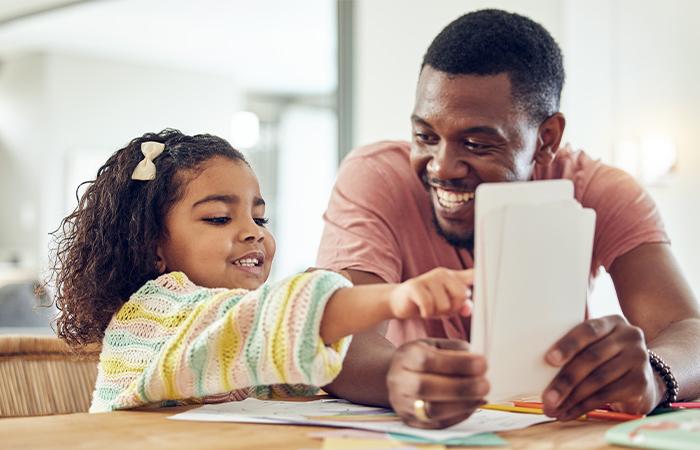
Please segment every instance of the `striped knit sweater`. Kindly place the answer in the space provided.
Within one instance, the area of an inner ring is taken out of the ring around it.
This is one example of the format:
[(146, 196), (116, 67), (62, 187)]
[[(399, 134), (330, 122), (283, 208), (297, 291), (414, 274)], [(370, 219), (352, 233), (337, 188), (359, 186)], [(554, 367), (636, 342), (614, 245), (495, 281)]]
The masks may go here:
[(350, 282), (334, 272), (316, 271), (294, 276), (275, 284), (265, 285), (254, 291), (203, 288), (195, 285), (181, 272), (168, 273), (148, 282), (135, 293), (113, 317), (105, 332), (97, 380), (90, 412), (101, 412), (147, 405), (160, 406), (184, 403), (214, 402), (251, 397), (268, 398), (280, 395), (316, 393), (317, 388), (332, 381), (339, 372), (351, 338), (345, 338), (327, 347), (319, 336), (321, 319), (328, 299), (338, 289), (350, 286)]

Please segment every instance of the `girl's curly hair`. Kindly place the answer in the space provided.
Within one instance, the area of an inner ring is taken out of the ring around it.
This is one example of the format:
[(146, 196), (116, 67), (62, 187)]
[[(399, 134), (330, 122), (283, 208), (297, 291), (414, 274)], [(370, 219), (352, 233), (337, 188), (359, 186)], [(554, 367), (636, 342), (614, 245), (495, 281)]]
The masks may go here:
[[(116, 151), (98, 171), (95, 180), (83, 182), (78, 189), (88, 184), (75, 210), (63, 220), (57, 230), (52, 233), (55, 243), (52, 265), (52, 276), (56, 293), (55, 303), (60, 312), (56, 321), (58, 336), (74, 347), (100, 341), (111, 318), (136, 290), (149, 280), (159, 275), (156, 269), (156, 245), (166, 234), (164, 219), (170, 208), (182, 195), (186, 178), (179, 174), (183, 171), (196, 172), (202, 163), (217, 155), (247, 164), (245, 157), (222, 138), (206, 134), (187, 136), (175, 129), (166, 129), (158, 133), (148, 133), (134, 139), (125, 147)], [(132, 171), (143, 158), (140, 148), (142, 142), (154, 141), (166, 144), (163, 153), (155, 159), (157, 174), (155, 179), (150, 181), (136, 181), (131, 179)]]

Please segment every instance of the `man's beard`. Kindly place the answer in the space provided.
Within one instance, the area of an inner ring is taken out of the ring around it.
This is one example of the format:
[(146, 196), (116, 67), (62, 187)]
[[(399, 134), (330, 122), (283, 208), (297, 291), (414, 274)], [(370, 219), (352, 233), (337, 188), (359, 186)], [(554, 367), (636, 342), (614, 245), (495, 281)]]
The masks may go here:
[(446, 232), (440, 225), (438, 221), (437, 216), (434, 206), (431, 201), (431, 207), (433, 222), (435, 228), (439, 235), (443, 238), (451, 245), (458, 248), (462, 248), (466, 249), (472, 253), (474, 246), (474, 235), (473, 233), (468, 236), (463, 236), (456, 234)]

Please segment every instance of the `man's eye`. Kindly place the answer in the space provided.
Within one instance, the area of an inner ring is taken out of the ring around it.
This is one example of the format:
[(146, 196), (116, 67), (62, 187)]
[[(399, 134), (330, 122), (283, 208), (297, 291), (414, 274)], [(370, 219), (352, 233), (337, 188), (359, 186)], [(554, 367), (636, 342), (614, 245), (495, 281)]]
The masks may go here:
[(259, 226), (264, 226), (268, 224), (269, 223), (269, 219), (267, 218), (254, 218), (255, 223)]
[(470, 150), (477, 151), (484, 151), (490, 149), (492, 146), (488, 144), (480, 143), (472, 141), (464, 141), (464, 146)]
[(230, 217), (222, 216), (220, 217), (214, 217), (204, 218), (203, 220), (206, 222), (216, 225), (224, 225), (230, 222)]
[(414, 132), (414, 136), (417, 141), (422, 143), (431, 144), (435, 143), (437, 140), (435, 137), (429, 134), (420, 132)]

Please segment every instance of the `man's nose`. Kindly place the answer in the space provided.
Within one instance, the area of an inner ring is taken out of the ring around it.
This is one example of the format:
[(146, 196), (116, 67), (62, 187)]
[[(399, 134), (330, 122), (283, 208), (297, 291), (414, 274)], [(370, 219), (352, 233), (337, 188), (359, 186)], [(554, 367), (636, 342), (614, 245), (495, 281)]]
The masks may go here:
[(439, 146), (438, 150), (428, 164), (427, 168), (430, 177), (434, 177), (440, 179), (453, 179), (466, 177), (470, 170), (469, 164), (462, 159), (461, 150), (454, 144), (443, 141)]

